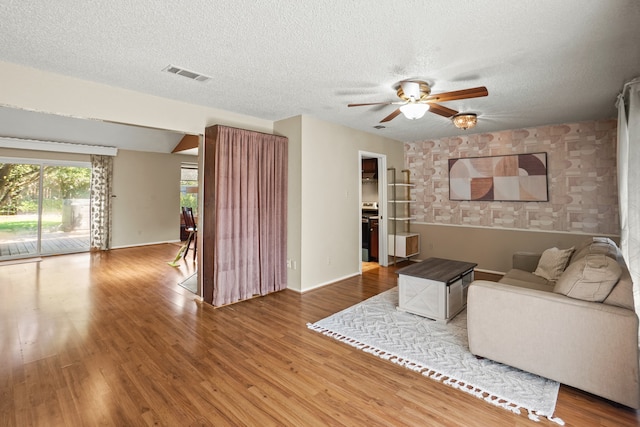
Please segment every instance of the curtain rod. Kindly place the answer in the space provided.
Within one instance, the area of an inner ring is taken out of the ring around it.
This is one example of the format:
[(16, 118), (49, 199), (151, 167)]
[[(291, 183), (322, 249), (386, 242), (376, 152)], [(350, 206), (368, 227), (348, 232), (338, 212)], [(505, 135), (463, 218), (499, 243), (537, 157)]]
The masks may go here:
[(282, 135), (277, 135), (277, 134), (260, 131), (253, 130), (251, 129), (247, 129), (233, 126), (218, 124), (214, 124), (216, 125), (207, 126), (207, 128), (210, 127), (224, 127), (243, 131), (247, 131), (256, 133), (264, 135), (271, 136), (282, 137), (287, 138), (286, 136)]

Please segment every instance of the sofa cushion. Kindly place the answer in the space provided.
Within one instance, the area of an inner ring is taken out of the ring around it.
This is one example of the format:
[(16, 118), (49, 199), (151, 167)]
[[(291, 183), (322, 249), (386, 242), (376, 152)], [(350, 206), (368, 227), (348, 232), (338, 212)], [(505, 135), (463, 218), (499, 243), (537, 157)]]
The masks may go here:
[(553, 247), (544, 251), (541, 256), (534, 274), (543, 278), (554, 283), (561, 276), (565, 269), (574, 250), (574, 248), (564, 249), (560, 249)]
[(554, 283), (550, 282), (545, 279), (530, 272), (518, 269), (510, 269), (498, 282), (525, 288), (552, 292), (554, 288)]
[(554, 289), (554, 292), (573, 298), (587, 301), (600, 302), (604, 301), (618, 281), (622, 272), (620, 265), (613, 259), (603, 254), (589, 254), (570, 264), (558, 280)]
[(617, 258), (618, 249), (615, 243), (607, 237), (593, 237), (592, 239), (588, 239), (585, 243), (575, 250), (570, 262), (572, 263), (580, 259), (589, 254), (603, 254), (613, 259)]

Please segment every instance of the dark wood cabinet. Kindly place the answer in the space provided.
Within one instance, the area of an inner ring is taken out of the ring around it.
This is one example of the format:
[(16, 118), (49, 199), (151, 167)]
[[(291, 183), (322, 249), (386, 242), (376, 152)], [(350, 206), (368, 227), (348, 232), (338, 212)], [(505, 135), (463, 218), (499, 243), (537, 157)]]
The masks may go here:
[(379, 220), (377, 219), (370, 219), (369, 223), (370, 225), (370, 231), (369, 254), (369, 259), (372, 261), (378, 261), (379, 253), (379, 228), (378, 230)]
[(376, 180), (378, 177), (377, 163), (377, 159), (362, 159), (362, 180)]
[(377, 159), (363, 159), (362, 162), (362, 172), (369, 173), (376, 173), (377, 171)]

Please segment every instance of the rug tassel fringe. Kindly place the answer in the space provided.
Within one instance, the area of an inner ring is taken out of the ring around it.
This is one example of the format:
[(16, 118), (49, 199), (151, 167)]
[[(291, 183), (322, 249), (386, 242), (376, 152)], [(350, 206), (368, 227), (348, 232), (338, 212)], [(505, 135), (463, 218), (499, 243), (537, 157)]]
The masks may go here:
[[(416, 363), (393, 355), (383, 350), (378, 349), (362, 343), (354, 339), (307, 322), (307, 327), (312, 330), (318, 332), (383, 359), (420, 373), (425, 376), (484, 400), (487, 402), (511, 411), (516, 414), (521, 414), (521, 407), (515, 403), (495, 395), (491, 395), (476, 387), (431, 369), (425, 366)], [(527, 410), (529, 419), (539, 422), (541, 416), (559, 425), (566, 425), (562, 419), (543, 414), (536, 413), (535, 411)]]

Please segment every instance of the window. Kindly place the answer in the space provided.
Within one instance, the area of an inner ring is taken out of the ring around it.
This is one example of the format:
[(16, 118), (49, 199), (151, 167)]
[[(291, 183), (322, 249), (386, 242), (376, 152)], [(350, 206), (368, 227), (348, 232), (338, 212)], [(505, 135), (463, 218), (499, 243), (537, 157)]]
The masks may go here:
[(193, 209), (194, 215), (197, 215), (198, 201), (198, 169), (197, 164), (183, 163), (181, 167), (180, 196), (180, 207), (190, 207)]

